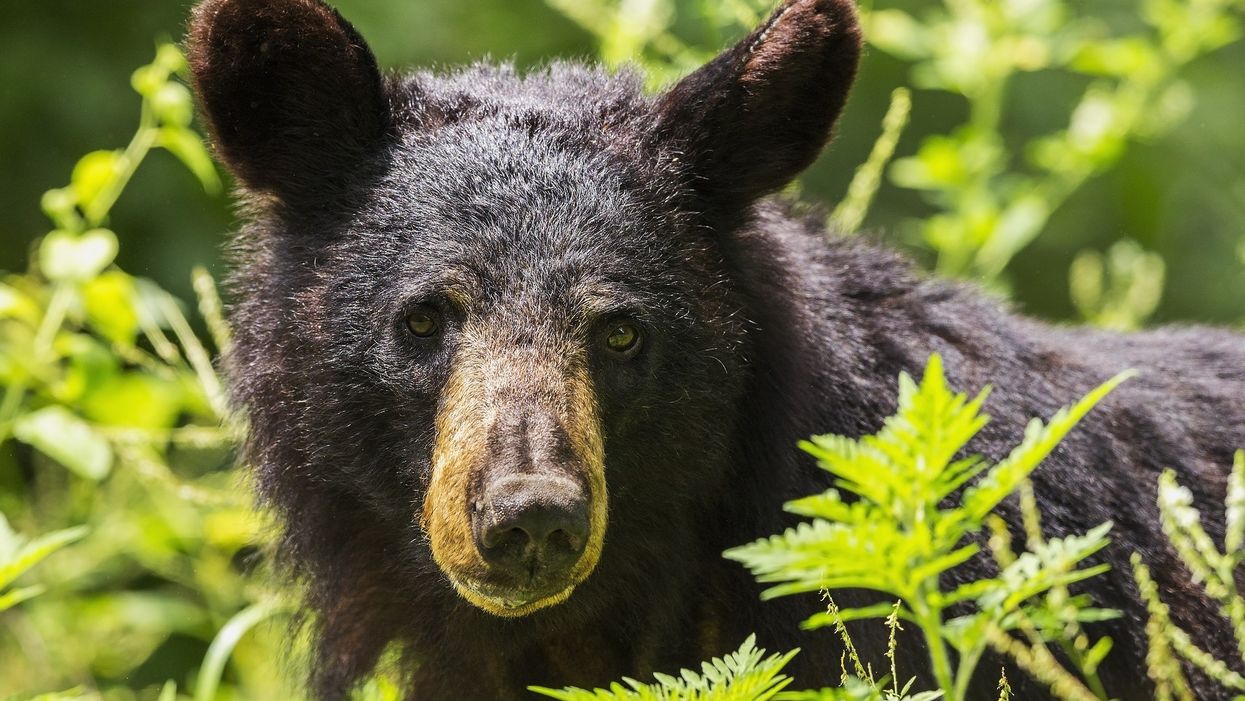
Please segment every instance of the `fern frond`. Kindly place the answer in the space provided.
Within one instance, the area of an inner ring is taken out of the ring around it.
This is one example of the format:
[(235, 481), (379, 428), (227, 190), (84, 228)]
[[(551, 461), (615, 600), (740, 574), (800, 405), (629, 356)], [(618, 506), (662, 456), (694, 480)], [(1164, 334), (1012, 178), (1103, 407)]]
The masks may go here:
[(1151, 576), (1148, 568), (1137, 553), (1133, 553), (1130, 560), (1138, 587), (1149, 614), (1147, 619), (1146, 628), (1149, 645), (1146, 656), (1147, 674), (1155, 684), (1156, 693), (1155, 701), (1193, 701), (1194, 697), (1170, 642), (1169, 633), (1175, 625), (1170, 618), (1170, 612), (1158, 595), (1158, 589)]
[(989, 470), (981, 480), (964, 492), (963, 506), (974, 519), (983, 519), (994, 510), (1003, 499), (1016, 490), (1092, 408), (1123, 382), (1136, 375), (1135, 371), (1127, 371), (1117, 375), (1092, 391), (1073, 406), (1059, 410), (1047, 424), (1036, 418), (1029, 422), (1022, 443), (1012, 451), (1007, 458)]
[(661, 674), (654, 675), (656, 683), (646, 685), (631, 679), (624, 679), (622, 683), (612, 683), (609, 689), (586, 690), (573, 688), (557, 690), (541, 687), (529, 687), (530, 691), (562, 701), (766, 701), (771, 699), (790, 683), (791, 679), (780, 672), (799, 651), (766, 656), (766, 651), (755, 646), (755, 636), (750, 636), (736, 652), (704, 663), (699, 674), (690, 670), (682, 670), (677, 677)]

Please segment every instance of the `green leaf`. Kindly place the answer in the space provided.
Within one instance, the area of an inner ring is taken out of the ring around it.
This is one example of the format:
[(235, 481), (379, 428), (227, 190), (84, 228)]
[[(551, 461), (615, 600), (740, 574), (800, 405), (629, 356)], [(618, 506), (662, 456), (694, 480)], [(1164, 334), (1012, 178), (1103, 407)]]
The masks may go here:
[(131, 85), (134, 90), (145, 98), (151, 98), (167, 82), (170, 72), (155, 64), (140, 67), (131, 75)]
[(18, 319), (30, 325), (37, 325), (41, 315), (39, 305), (27, 295), (15, 288), (4, 284), (0, 284), (0, 319)]
[(120, 270), (111, 270), (87, 281), (81, 289), (88, 320), (99, 333), (112, 342), (125, 347), (132, 346), (139, 329), (136, 290), (133, 278)]
[(96, 208), (96, 201), (122, 172), (123, 156), (122, 151), (110, 150), (100, 150), (88, 154), (80, 159), (72, 171), (70, 187), (74, 194), (82, 211), (91, 212)]
[(54, 343), (55, 357), (69, 360), (62, 364), (63, 371), (58, 379), (50, 383), (48, 389), (52, 397), (61, 404), (70, 405), (74, 404), (97, 389), (117, 373), (120, 366), (120, 359), (93, 336), (76, 333), (61, 333)]
[(1004, 498), (1010, 494), (1026, 479), (1093, 407), (1123, 382), (1136, 375), (1136, 371), (1125, 371), (1099, 386), (1070, 408), (1060, 409), (1047, 427), (1038, 419), (1033, 419), (1027, 427), (1022, 443), (1013, 450), (1006, 459), (988, 471), (980, 481), (965, 491), (963, 502), (964, 507), (974, 519), (984, 519)]
[(157, 89), (149, 98), (152, 110), (156, 117), (162, 124), (175, 127), (186, 127), (191, 123), (194, 114), (193, 99), (189, 90), (182, 84), (175, 82), (166, 82)]
[(1068, 65), (1074, 70), (1093, 75), (1116, 77), (1126, 77), (1149, 74), (1161, 69), (1162, 59), (1158, 54), (1154, 45), (1144, 37), (1129, 37), (1116, 40), (1086, 42)]
[(157, 48), (157, 53), (153, 64), (163, 70), (170, 74), (176, 74), (184, 72), (187, 68), (187, 62), (185, 56), (177, 45), (172, 43), (161, 43)]
[(83, 282), (97, 275), (113, 262), (118, 252), (119, 245), (116, 235), (107, 229), (94, 229), (79, 235), (63, 230), (55, 230), (45, 236), (39, 250), (40, 269), (48, 279), (55, 282), (76, 283)]
[(909, 14), (900, 10), (887, 9), (870, 11), (865, 17), (866, 35), (870, 44), (889, 54), (908, 61), (918, 60), (927, 57), (929, 53), (929, 30)]
[(1230, 473), (1226, 501), (1225, 554), (1235, 562), (1239, 562), (1243, 555), (1242, 551), (1245, 547), (1245, 449), (1235, 453), (1233, 467)]
[(47, 190), (41, 200), (41, 207), (44, 212), (54, 223), (58, 228), (76, 230), (81, 224), (81, 218), (77, 212), (78, 198), (71, 187)]
[(32, 586), (23, 588), (11, 590), (0, 595), (0, 612), (5, 611), (23, 602), (43, 593), (44, 588), (40, 586)]
[(182, 407), (182, 393), (180, 385), (175, 381), (140, 372), (129, 372), (112, 375), (81, 399), (81, 406), (84, 417), (98, 424), (112, 426), (155, 429), (170, 428), (174, 425)]
[(868, 620), (885, 619), (895, 613), (901, 619), (906, 621), (911, 620), (911, 614), (901, 606), (897, 611), (893, 603), (881, 603), (875, 605), (855, 608), (841, 609), (836, 613), (820, 612), (810, 617), (801, 623), (801, 628), (810, 630), (825, 627), (836, 626), (839, 622), (846, 623), (861, 620)]
[(207, 193), (215, 194), (221, 190), (220, 178), (210, 155), (197, 133), (183, 126), (163, 126), (159, 131), (158, 143), (181, 161), (198, 179)]
[(17, 578), (52, 554), (69, 544), (84, 537), (89, 530), (85, 527), (82, 526), (46, 534), (33, 540), (23, 546), (13, 555), (0, 562), (0, 590), (4, 589), (14, 582)]
[(265, 620), (284, 611), (279, 605), (269, 602), (261, 602), (250, 606), (234, 615), (221, 629), (209, 647), (199, 674), (194, 695), (195, 701), (215, 701), (217, 688), (223, 675), (225, 665), (241, 638), (250, 630)]
[(113, 453), (107, 441), (88, 424), (62, 406), (50, 406), (19, 418), (14, 425), (13, 432), (17, 439), (34, 447), (84, 478), (96, 481), (102, 480), (110, 471), (113, 460)]

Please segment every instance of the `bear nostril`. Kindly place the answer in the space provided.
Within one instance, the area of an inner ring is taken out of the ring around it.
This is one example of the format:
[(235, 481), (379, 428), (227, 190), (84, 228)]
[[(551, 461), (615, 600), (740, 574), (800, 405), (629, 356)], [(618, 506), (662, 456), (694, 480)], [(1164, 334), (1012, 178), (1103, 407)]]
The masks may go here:
[(546, 545), (550, 549), (578, 554), (583, 550), (584, 537), (577, 537), (573, 535), (565, 529), (558, 529), (549, 535)]

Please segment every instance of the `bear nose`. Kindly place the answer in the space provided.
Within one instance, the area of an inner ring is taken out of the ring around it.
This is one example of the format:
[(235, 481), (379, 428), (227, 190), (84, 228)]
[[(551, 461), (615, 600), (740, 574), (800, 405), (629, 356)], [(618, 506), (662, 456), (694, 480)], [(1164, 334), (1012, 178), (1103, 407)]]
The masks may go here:
[(538, 574), (556, 577), (572, 567), (582, 554), (589, 532), (589, 502), (583, 488), (574, 480), (558, 475), (540, 475), (523, 474), (498, 477), (488, 485), (471, 518), (478, 550), (486, 562), (506, 575), (525, 579)]

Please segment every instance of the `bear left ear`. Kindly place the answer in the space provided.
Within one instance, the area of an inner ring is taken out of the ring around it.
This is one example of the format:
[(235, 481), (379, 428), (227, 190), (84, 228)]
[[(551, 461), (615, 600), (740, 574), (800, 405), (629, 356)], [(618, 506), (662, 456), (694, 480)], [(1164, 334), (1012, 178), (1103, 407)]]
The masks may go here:
[(204, 0), (194, 10), (189, 30), (188, 55), (198, 98), (210, 125), (218, 154), (247, 187), (286, 199), (312, 203), (332, 194), (380, 148), (387, 128), (387, 110), (382, 79), (371, 51), (353, 27), (321, 0)]
[(658, 138), (674, 142), (690, 165), (698, 191), (727, 208), (746, 206), (759, 197), (784, 187), (815, 160), (828, 139), (855, 77), (861, 49), (861, 33), (852, 0), (787, 0), (764, 24), (745, 39), (681, 81), (658, 100)]

